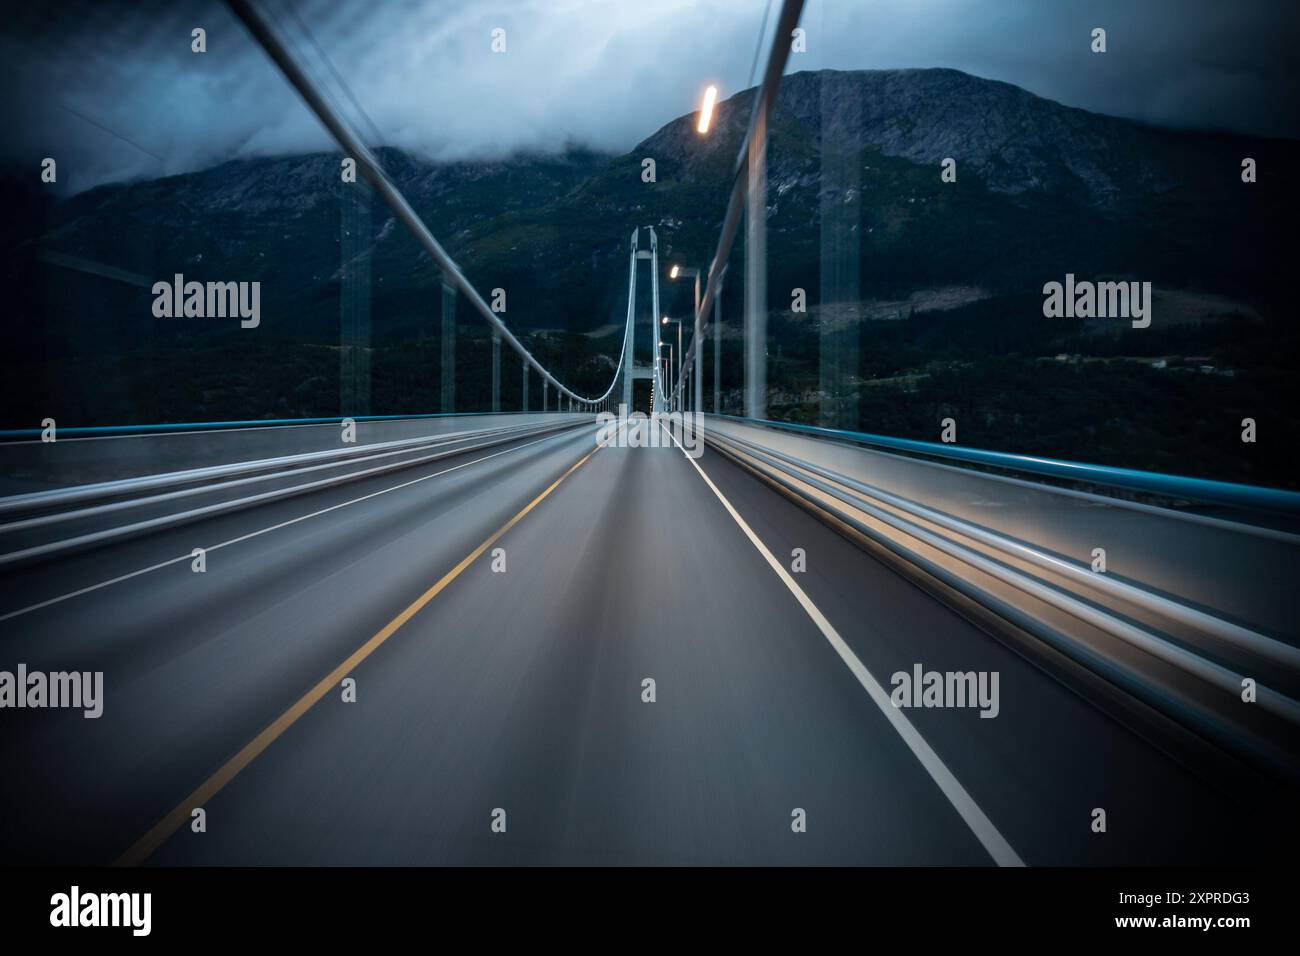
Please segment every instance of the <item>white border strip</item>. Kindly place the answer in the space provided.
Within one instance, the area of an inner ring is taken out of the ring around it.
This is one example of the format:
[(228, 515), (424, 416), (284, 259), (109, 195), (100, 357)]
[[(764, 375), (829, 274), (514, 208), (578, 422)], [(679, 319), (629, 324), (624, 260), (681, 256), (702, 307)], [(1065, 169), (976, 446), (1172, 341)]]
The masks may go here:
[(889, 696), (828, 620), (754, 532), (694, 459), (690, 457), (682, 452), (750, 541), (793, 595), (934, 781), (954, 808), (998, 866), (1025, 866), (1024, 862), (984, 812), (916, 729), (890, 700)]

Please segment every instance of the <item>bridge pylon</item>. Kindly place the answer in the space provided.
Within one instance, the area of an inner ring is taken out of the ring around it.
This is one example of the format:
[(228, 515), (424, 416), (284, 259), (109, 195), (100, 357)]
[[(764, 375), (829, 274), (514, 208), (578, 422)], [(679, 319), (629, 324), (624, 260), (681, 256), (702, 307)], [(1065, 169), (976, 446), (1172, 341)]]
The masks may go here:
[[(633, 400), (633, 382), (637, 379), (653, 380), (654, 374), (654, 356), (657, 352), (659, 293), (658, 285), (657, 236), (652, 226), (635, 228), (632, 235), (629, 265), (629, 288), (625, 335), (627, 354), (623, 367), (622, 404), (631, 412)], [(637, 266), (639, 260), (650, 260), (651, 282), (652, 316), (650, 321), (652, 358), (648, 363), (637, 364), (635, 351)], [(649, 231), (649, 249), (639, 249), (639, 236), (642, 228)]]

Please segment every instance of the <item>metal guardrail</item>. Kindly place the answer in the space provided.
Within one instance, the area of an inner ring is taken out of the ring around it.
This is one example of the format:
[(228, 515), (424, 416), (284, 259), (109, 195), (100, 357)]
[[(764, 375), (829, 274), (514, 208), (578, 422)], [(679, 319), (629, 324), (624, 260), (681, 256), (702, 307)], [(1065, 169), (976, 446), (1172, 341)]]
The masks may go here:
[(711, 417), (880, 448), (999, 468), (1024, 473), (1158, 494), (1167, 497), (1300, 516), (1300, 493), (1261, 487), (1009, 453), (792, 423), (727, 415)]
[[(311, 472), (425, 451), (431, 446), (438, 450), (397, 461), (390, 461), (337, 475), (141, 520), (0, 553), (0, 568), (44, 559), (303, 494), (535, 436), (544, 436), (578, 427), (590, 418), (583, 416), (519, 428), (488, 430), (480, 433), (461, 433), (461, 439), (364, 455), (360, 459), (335, 461), (226, 481), (136, 499), (78, 509), (66, 514), (43, 515), (0, 526), (0, 532), (28, 530), (69, 520), (79, 520), (194, 496), (233, 490), (256, 482), (288, 478)], [(45, 506), (57, 505), (61, 497), (72, 503), (80, 502), (83, 490), (103, 491), (103, 485), (22, 497), (41, 497)], [(163, 485), (195, 480), (194, 472), (157, 476), (154, 481)], [(267, 461), (245, 463), (255, 470), (265, 470)], [(360, 446), (359, 451), (372, 453), (378, 446)], [(219, 473), (226, 465), (198, 471)], [(122, 494), (122, 483), (104, 483), (119, 486), (115, 493)]]
[[(265, 480), (386, 457), (493, 436), (531, 433), (541, 423), (528, 423), (495, 428), (477, 429), (357, 445), (340, 448), (189, 469), (21, 494), (0, 498), (0, 516), (30, 512), (47, 512), (51, 509), (159, 492), (188, 485), (202, 485), (201, 491), (219, 487), (208, 482), (221, 482), (221, 486), (230, 486), (233, 479), (244, 481)], [(43, 515), (39, 521), (52, 524), (70, 512)], [(17, 523), (0, 524), (0, 534), (19, 528)], [(133, 497), (130, 503), (135, 504), (148, 499)], [(186, 489), (176, 495), (196, 493), (194, 489)]]
[[(504, 416), (518, 414), (514, 412), (461, 412), (384, 415), (366, 415), (287, 419), (265, 419), (124, 425), (60, 427), (57, 433), (59, 437), (112, 437), (155, 434), (182, 431), (225, 430), (339, 424), (347, 420), (359, 423), (366, 422), (407, 421), (449, 418)], [(0, 430), (0, 441), (36, 439), (42, 435), (43, 430), (38, 428)]]
[[(718, 440), (740, 447), (788, 475), (807, 481), (809, 474), (825, 480), (810, 483), (840, 501), (855, 506), (871, 501), (887, 505), (894, 514), (917, 519), (985, 545), (1007, 558), (1015, 558), (1101, 593), (1108, 598), (1129, 603), (1153, 614), (1165, 617), (1240, 649), (1300, 672), (1300, 648), (1110, 576), (1097, 574), (1084, 565), (1073, 563), (1008, 536), (951, 516), (835, 471), (733, 435), (714, 435)], [(1300, 710), (1296, 710), (1296, 722), (1300, 725)]]
[[(1096, 574), (1023, 542), (921, 505), (853, 477), (733, 434), (711, 430), (706, 439), (722, 454), (749, 468), (810, 509), (830, 516), (909, 564), (986, 608), (1169, 716), (1291, 778), (1300, 781), (1300, 768), (1287, 750), (1300, 721), (1300, 702), (1269, 685), (1267, 675), (1293, 685), (1300, 670), (1300, 648), (1130, 583)], [(1163, 632), (1172, 623), (1213, 639), (1233, 653), (1219, 661)], [(1282, 723), (1243, 725), (1240, 697), (1245, 676), (1255, 674), (1259, 716)], [(1148, 656), (1131, 660), (1101, 651), (1087, 636), (1099, 632)], [(1160, 666), (1194, 679), (1207, 690), (1196, 695), (1161, 676)], [(1140, 624), (1129, 615), (1133, 607), (1145, 611), (1149, 621)], [(1034, 607), (1048, 608), (1064, 617), (1042, 616)]]

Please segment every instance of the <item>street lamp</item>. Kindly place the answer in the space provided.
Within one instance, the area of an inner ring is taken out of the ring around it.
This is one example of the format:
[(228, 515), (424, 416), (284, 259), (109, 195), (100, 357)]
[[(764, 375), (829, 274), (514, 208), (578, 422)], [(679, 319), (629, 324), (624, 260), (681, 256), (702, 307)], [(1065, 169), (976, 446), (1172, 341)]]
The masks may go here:
[(695, 303), (694, 314), (698, 316), (700, 293), (700, 269), (691, 267), (684, 267), (677, 265), (673, 265), (669, 274), (670, 279), (675, 280), (680, 277), (687, 278), (694, 278), (694, 301)]
[[(664, 393), (665, 399), (671, 399), (672, 389), (673, 349), (672, 344), (660, 340), (658, 343), (659, 348), (668, 348), (669, 354), (665, 371), (665, 386)], [(666, 410), (671, 413), (672, 409), (670, 403), (666, 403)], [(669, 320), (665, 317), (665, 323)]]
[(699, 121), (697, 125), (697, 131), (701, 134), (707, 133), (709, 128), (718, 93), (717, 86), (709, 85), (704, 92)]
[[(678, 340), (677, 347), (677, 354), (679, 361), (684, 354), (682, 351), (682, 321), (670, 319), (668, 316), (662, 316), (661, 324), (665, 326), (671, 322), (677, 326), (677, 336)], [(681, 376), (681, 369), (674, 366), (676, 375), (676, 380), (680, 380)], [(670, 406), (669, 411), (673, 410)]]
[[(700, 285), (701, 272), (698, 268), (673, 265), (669, 274), (669, 278), (674, 280), (680, 277), (694, 279), (694, 294), (693, 329), (700, 328), (699, 314), (701, 290)], [(702, 343), (695, 343), (695, 365), (694, 372), (696, 380), (696, 391), (698, 392), (702, 383)], [(696, 410), (698, 411), (699, 400), (700, 396), (696, 394)], [(679, 357), (684, 360), (685, 356), (679, 349)]]

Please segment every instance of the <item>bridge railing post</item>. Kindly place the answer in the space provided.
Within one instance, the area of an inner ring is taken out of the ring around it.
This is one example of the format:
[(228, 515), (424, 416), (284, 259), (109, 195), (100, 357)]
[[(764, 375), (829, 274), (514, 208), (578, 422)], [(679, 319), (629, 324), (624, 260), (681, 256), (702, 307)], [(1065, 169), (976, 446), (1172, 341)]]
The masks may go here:
[(492, 359), (491, 382), (492, 393), (491, 398), (491, 412), (500, 412), (501, 364), (501, 339), (499, 334), (493, 331), (492, 340)]
[(767, 314), (766, 265), (766, 140), (767, 116), (761, 108), (755, 116), (748, 152), (748, 176), (746, 196), (745, 295), (745, 416), (766, 419), (766, 336)]
[(456, 337), (456, 290), (450, 279), (444, 276), (441, 286), (441, 371), (440, 375), (441, 409), (444, 413), (455, 412)]
[(693, 393), (692, 398), (692, 412), (699, 414), (702, 408), (703, 366), (703, 350), (704, 342), (703, 335), (704, 323), (700, 322), (699, 309), (698, 279), (697, 277), (695, 332), (693, 336), (694, 344), (694, 360), (692, 374)]
[(722, 349), (721, 328), (721, 308), (722, 290), (719, 286), (714, 299), (713, 310), (713, 411), (716, 415), (721, 413), (720, 399), (721, 389), (721, 353)]
[(344, 189), (341, 199), (340, 230), (341, 279), (339, 344), (340, 368), (340, 415), (349, 416), (365, 415), (370, 413), (371, 386), (370, 345), (371, 341), (372, 269), (370, 242), (372, 191), (367, 184), (360, 182)]

